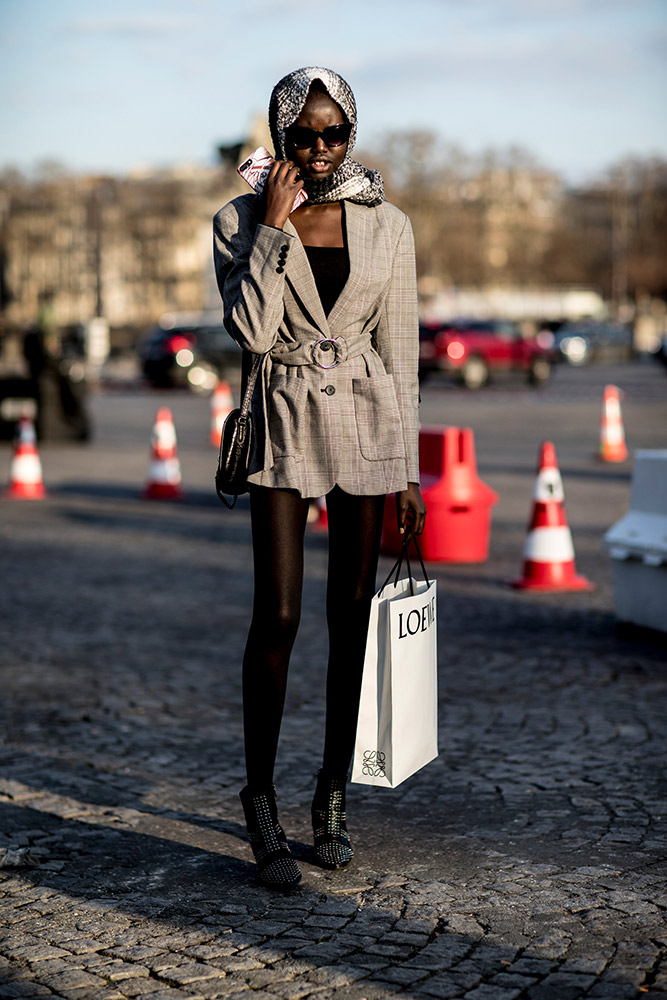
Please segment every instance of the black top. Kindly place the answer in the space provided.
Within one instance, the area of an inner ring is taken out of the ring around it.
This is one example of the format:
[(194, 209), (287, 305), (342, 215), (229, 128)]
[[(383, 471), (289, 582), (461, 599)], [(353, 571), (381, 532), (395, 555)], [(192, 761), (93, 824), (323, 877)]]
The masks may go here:
[(306, 252), (325, 314), (328, 316), (345, 284), (349, 275), (349, 258), (347, 247), (319, 247), (306, 245), (304, 248)]

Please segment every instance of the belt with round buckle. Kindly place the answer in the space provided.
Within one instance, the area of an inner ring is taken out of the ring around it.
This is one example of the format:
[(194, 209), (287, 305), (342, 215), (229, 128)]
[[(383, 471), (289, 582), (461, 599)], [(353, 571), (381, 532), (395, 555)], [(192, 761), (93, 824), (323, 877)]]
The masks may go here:
[[(313, 342), (310, 349), (313, 362), (323, 369), (330, 369), (339, 365), (340, 361), (336, 356), (336, 352), (338, 348), (337, 338), (324, 338), (317, 341)], [(324, 364), (315, 357), (315, 352), (318, 347), (323, 351), (334, 350), (334, 360), (332, 364)]]

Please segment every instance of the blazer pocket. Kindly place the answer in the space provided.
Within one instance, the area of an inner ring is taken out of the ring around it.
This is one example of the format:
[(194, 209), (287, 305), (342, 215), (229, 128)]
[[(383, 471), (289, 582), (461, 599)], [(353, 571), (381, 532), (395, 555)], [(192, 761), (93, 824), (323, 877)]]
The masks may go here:
[(303, 379), (281, 375), (273, 375), (270, 382), (269, 399), (269, 427), (270, 441), (274, 458), (294, 457), (299, 460), (302, 456), (305, 445), (303, 438), (305, 426), (304, 414), (307, 395), (307, 386)]
[(388, 374), (356, 379), (352, 380), (355, 416), (360, 449), (363, 457), (369, 460), (399, 459), (405, 457), (402, 429), (393, 376)]

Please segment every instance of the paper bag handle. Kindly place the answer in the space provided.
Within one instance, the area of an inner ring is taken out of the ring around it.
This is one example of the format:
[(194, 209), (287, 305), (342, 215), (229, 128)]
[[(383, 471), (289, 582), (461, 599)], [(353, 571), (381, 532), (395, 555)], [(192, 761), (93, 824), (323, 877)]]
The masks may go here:
[(411, 540), (414, 543), (417, 553), (424, 578), (427, 584), (430, 585), (430, 581), (427, 574), (419, 546), (417, 541), (417, 537), (414, 534), (412, 537), (403, 541), (401, 551), (396, 561), (391, 568), (379, 592), (381, 593), (394, 575), (394, 587), (397, 586), (404, 558), (405, 559), (409, 578), (411, 596), (414, 596), (414, 581), (411, 568), (408, 549)]

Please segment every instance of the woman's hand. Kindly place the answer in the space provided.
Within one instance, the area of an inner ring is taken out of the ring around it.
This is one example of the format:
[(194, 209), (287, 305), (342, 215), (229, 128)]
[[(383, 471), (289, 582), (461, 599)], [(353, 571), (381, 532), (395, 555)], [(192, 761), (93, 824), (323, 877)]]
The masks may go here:
[(412, 536), (421, 534), (423, 530), (426, 516), (426, 507), (417, 483), (409, 483), (407, 489), (396, 493), (396, 500), (398, 527), (399, 533), (404, 536), (406, 541), (410, 540)]
[(264, 193), (265, 202), (264, 225), (282, 229), (291, 211), (296, 195), (303, 187), (303, 182), (299, 177), (299, 169), (293, 162), (289, 161), (275, 161), (272, 165), (265, 184)]

